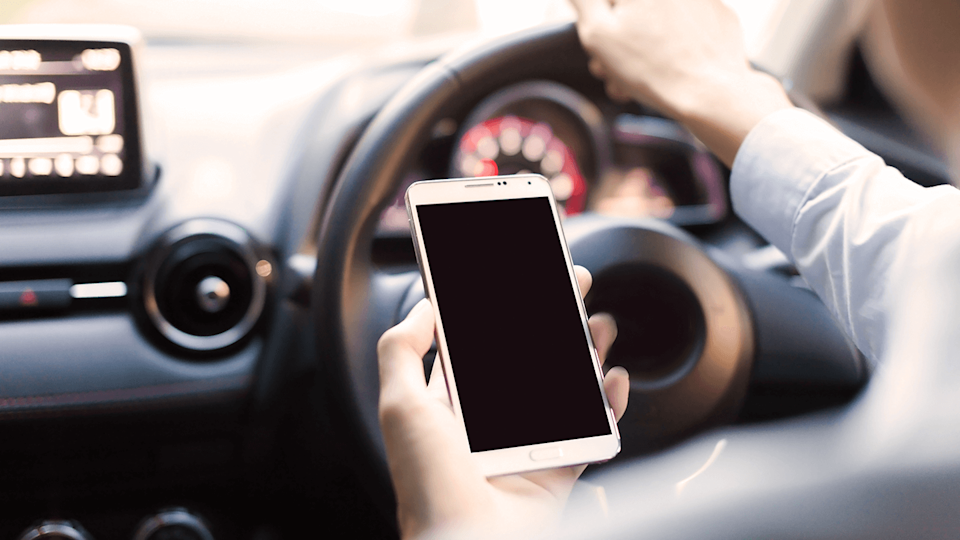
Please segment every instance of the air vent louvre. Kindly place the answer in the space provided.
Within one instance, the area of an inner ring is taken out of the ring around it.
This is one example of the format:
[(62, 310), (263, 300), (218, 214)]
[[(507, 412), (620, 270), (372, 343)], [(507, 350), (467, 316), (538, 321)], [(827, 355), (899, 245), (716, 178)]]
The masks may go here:
[(258, 264), (265, 260), (253, 239), (242, 228), (227, 222), (205, 219), (188, 221), (165, 234), (147, 259), (144, 281), (144, 305), (151, 322), (164, 337), (178, 346), (195, 351), (211, 351), (231, 346), (244, 338), (257, 323), (265, 303), (268, 276), (258, 274)]

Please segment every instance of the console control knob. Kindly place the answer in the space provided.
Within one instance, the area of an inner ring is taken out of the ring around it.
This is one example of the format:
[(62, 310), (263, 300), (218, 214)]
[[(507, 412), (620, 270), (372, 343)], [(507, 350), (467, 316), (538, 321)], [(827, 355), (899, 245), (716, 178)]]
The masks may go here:
[(92, 540), (92, 537), (77, 523), (73, 521), (53, 520), (46, 520), (35, 526), (30, 527), (19, 536), (19, 540)]
[(160, 511), (142, 521), (132, 540), (215, 540), (206, 522), (199, 516), (183, 508), (168, 508)]
[(223, 310), (230, 300), (230, 287), (224, 280), (216, 276), (208, 276), (198, 283), (196, 291), (197, 300), (198, 304), (202, 310), (208, 313), (217, 313)]

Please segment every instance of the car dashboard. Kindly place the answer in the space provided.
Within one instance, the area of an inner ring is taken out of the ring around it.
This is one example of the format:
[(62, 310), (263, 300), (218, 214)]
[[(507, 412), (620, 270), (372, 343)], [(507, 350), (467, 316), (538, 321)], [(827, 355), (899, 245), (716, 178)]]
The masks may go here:
[[(92, 165), (74, 155), (71, 175), (55, 155), (16, 154), (16, 147), (0, 156), (0, 436), (0, 538), (55, 537), (52, 525), (75, 526), (91, 539), (158, 538), (163, 530), (189, 538), (284, 538), (306, 533), (335, 536), (390, 537), (395, 526), (369, 498), (351, 444), (342, 434), (343, 415), (325, 365), (329, 355), (315, 341), (311, 290), (317, 269), (316, 240), (342, 169), (369, 122), (394, 93), (450, 47), (446, 40), (397, 49), (338, 54), (324, 52), (278, 65), (247, 61), (254, 47), (146, 43), (133, 46), (141, 124), (130, 129), (143, 137), (124, 158), (123, 170), (143, 172), (140, 177), (91, 189), (77, 187)], [(606, 96), (601, 83), (573, 69), (553, 77), (518, 81), (461, 102), (439, 121), (406, 166), (397, 192), (382, 204), (371, 244), (373, 264), (388, 274), (417, 275), (402, 196), (408, 183), (422, 179), (535, 172), (548, 178), (565, 216), (595, 215), (663, 221), (687, 234), (720, 262), (773, 276), (794, 289), (809, 293), (786, 260), (771, 254), (764, 241), (731, 213), (728, 192), (729, 172), (679, 125), (634, 103), (617, 103)], [(792, 351), (767, 347), (768, 364), (757, 366), (740, 415), (727, 423), (776, 419), (845, 403), (856, 395), (870, 373), (861, 355), (839, 338), (847, 356), (804, 364), (823, 376), (800, 380), (784, 366)], [(110, 127), (89, 125), (66, 137), (90, 137), (102, 174), (112, 173)]]

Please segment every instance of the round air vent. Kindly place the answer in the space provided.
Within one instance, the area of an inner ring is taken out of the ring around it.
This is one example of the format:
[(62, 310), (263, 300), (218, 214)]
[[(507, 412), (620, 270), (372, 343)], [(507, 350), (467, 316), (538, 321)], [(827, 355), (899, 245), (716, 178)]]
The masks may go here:
[(142, 521), (134, 536), (134, 540), (214, 540), (214, 537), (205, 521), (199, 516), (183, 508), (170, 508), (162, 510)]
[(78, 523), (74, 521), (52, 520), (48, 520), (29, 528), (20, 535), (19, 540), (91, 540), (89, 533)]
[(263, 310), (266, 296), (267, 280), (272, 272), (272, 263), (260, 256), (254, 240), (240, 227), (220, 220), (204, 219), (188, 221), (167, 232), (161, 239), (146, 261), (143, 297), (146, 311), (152, 323), (165, 338), (184, 348), (197, 351), (210, 351), (233, 345), (246, 336), (257, 322)]

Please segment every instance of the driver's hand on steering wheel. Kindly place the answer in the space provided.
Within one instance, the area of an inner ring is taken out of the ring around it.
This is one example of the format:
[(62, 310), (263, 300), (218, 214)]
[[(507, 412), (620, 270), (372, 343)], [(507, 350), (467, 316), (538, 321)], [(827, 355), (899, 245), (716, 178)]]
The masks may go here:
[[(429, 351), (434, 335), (434, 318), (428, 300), (421, 300), (401, 323), (384, 333), (378, 344), (380, 383), (379, 415), (386, 447), (388, 463), (398, 502), (398, 520), (403, 538), (412, 538), (427, 532), (447, 531), (488, 536), (500, 531), (531, 529), (541, 530), (555, 524), (575, 482), (586, 466), (576, 466), (491, 478), (484, 476), (471, 457), (465, 430), (452, 409), (442, 372), (435, 361), (428, 385), (424, 376), (422, 358)], [(612, 367), (605, 376), (604, 385), (610, 403), (619, 421), (626, 408), (629, 389), (628, 372), (620, 367)], [(589, 326), (602, 363), (617, 334), (615, 321), (607, 314), (596, 314), (589, 319)], [(581, 291), (585, 295), (593, 282), (588, 270), (578, 266), (576, 272)]]
[(793, 106), (777, 80), (752, 68), (747, 57), (742, 30), (737, 15), (719, 0), (571, 0), (579, 15), (577, 27), (583, 46), (591, 58), (590, 71), (606, 83), (608, 93), (616, 100), (634, 99), (682, 123), (713, 151), (727, 166), (731, 166), (741, 143), (752, 128), (770, 113)]

